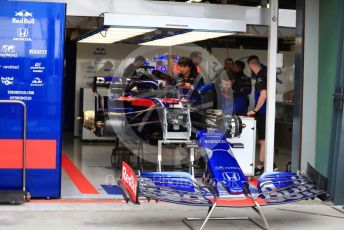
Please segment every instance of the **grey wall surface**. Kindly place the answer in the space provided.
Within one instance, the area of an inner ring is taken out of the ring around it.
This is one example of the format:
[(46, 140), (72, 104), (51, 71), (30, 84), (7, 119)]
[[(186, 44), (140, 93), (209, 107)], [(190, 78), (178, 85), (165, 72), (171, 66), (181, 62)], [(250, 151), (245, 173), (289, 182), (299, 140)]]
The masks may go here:
[(319, 47), (318, 86), (319, 92), (317, 96), (317, 121), (316, 152), (316, 169), (325, 176), (328, 176), (329, 171), (333, 166), (329, 164), (330, 163), (330, 156), (334, 153), (331, 153), (332, 127), (334, 110), (333, 95), (335, 91), (338, 72), (338, 60), (341, 23), (340, 23), (342, 11), (341, 10), (342, 0), (329, 0), (325, 1), (319, 1)]
[(305, 31), (304, 54), (304, 80), (303, 99), (302, 136), (301, 169), (305, 171), (308, 161), (313, 165), (315, 164), (316, 144), (317, 99), (318, 87), (318, 61), (319, 39), (319, 0), (305, 0)]

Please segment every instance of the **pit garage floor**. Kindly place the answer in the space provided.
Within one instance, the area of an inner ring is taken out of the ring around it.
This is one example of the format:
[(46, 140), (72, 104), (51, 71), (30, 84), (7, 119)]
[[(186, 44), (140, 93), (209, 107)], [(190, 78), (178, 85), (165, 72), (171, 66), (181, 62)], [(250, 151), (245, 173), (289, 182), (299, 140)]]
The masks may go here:
[[(31, 230), (47, 229), (51, 230), (100, 229), (165, 229), (184, 230), (188, 229), (182, 222), (183, 217), (205, 217), (207, 209), (203, 207), (196, 207), (184, 206), (162, 203), (144, 203), (138, 206), (132, 204), (118, 203), (108, 203), (110, 204), (96, 203), (83, 204), (77, 203), (50, 203), (54, 201), (32, 201), (21, 206), (0, 206), (0, 230), (20, 229)], [(269, 222), (272, 229), (288, 230), (295, 229), (302, 229), (321, 230), (325, 229), (338, 230), (342, 230), (344, 225), (344, 214), (318, 201), (306, 201), (293, 204), (278, 206), (263, 207), (263, 210)], [(207, 229), (258, 229), (256, 226), (249, 222), (242, 221), (230, 222), (219, 221), (221, 222), (209, 222)], [(215, 217), (234, 216), (249, 216), (255, 218), (258, 216), (248, 208), (218, 208), (214, 213)], [(193, 223), (193, 226), (200, 228), (200, 223)]]
[(112, 144), (107, 142), (103, 143), (96, 142), (92, 143), (88, 142), (83, 142), (79, 139), (69, 136), (65, 136), (63, 140), (62, 163), (62, 182), (61, 197), (65, 199), (123, 199), (123, 197), (121, 196), (109, 194), (103, 189), (102, 185), (115, 184), (117, 179), (121, 172), (112, 168), (110, 159), (112, 148)]
[[(116, 187), (119, 178), (121, 174), (121, 169), (111, 166), (111, 155), (114, 144), (110, 141), (95, 141), (91, 142), (87, 141), (82, 141), (78, 138), (75, 138), (71, 135), (66, 134), (63, 138), (62, 165), (62, 192), (61, 197), (64, 199), (123, 199), (122, 195), (110, 193), (104, 189), (104, 186)], [(175, 165), (179, 165), (182, 171), (181, 164), (188, 161), (186, 149), (180, 148), (176, 149), (164, 147), (163, 158), (163, 164)], [(143, 144), (144, 156), (145, 160), (144, 169), (146, 171), (156, 171), (157, 150), (157, 146), (152, 146), (148, 144)], [(136, 164), (137, 160), (137, 144), (133, 143), (131, 147), (127, 142), (127, 147), (131, 148), (134, 153), (133, 158), (133, 163)], [(183, 170), (187, 170), (185, 166)]]

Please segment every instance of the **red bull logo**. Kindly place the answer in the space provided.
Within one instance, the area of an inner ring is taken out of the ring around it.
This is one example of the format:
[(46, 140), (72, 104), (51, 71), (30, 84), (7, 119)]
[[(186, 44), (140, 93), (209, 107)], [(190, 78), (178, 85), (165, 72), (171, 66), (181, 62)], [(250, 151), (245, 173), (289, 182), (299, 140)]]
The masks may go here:
[(136, 203), (137, 203), (137, 195), (138, 181), (137, 177), (132, 169), (129, 165), (124, 162), (122, 162), (122, 177), (121, 182), (123, 186), (128, 193), (128, 194), (133, 202)]
[(19, 24), (33, 24), (35, 23), (35, 19), (33, 17), (33, 13), (25, 10), (20, 10), (22, 11), (16, 11), (14, 17), (13, 19), (12, 17), (12, 23)]

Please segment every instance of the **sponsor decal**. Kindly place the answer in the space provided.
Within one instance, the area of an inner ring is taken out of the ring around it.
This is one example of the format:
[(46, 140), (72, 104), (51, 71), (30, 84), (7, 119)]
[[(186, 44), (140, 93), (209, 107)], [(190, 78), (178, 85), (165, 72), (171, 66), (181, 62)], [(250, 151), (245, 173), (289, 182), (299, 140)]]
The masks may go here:
[(207, 144), (219, 144), (223, 143), (224, 144), (228, 142), (225, 140), (205, 140), (204, 142)]
[(93, 53), (95, 55), (100, 56), (98, 55), (103, 55), (103, 56), (107, 54), (105, 48), (96, 48)]
[(30, 101), (32, 100), (35, 93), (34, 91), (30, 91), (16, 90), (8, 90), (9, 99), (12, 100)]
[(91, 74), (96, 73), (96, 67), (94, 66), (87, 66), (86, 71), (84, 72), (89, 73), (93, 73)]
[(137, 203), (138, 201), (137, 197), (138, 185), (138, 180), (134, 172), (129, 165), (124, 162), (122, 162), (122, 175), (121, 182), (123, 186), (128, 193), (129, 196), (133, 203)]
[(235, 181), (240, 181), (240, 175), (238, 173), (234, 172), (224, 172), (223, 174), (222, 172), (223, 179), (226, 181), (234, 182)]
[(31, 25), (35, 23), (35, 20), (33, 16), (33, 13), (26, 10), (22, 10), (20, 11), (16, 11), (13, 18), (12, 19), (12, 23), (15, 24), (27, 24)]
[(29, 29), (27, 28), (18, 28), (17, 31), (17, 37), (13, 38), (14, 41), (32, 41), (31, 37), (30, 39)]
[(19, 70), (19, 65), (7, 65), (3, 66), (0, 66), (0, 68), (7, 70)]
[(18, 57), (17, 52), (16, 54), (16, 49), (14, 45), (2, 45), (1, 48), (0, 57), (10, 58), (13, 57)]
[(30, 55), (39, 55), (37, 56), (47, 55), (47, 50), (37, 49), (30, 49), (29, 52)]
[(240, 170), (240, 168), (239, 167), (225, 166), (215, 166), (214, 169), (217, 170)]
[(12, 85), (13, 85), (14, 79), (14, 77), (1, 77), (1, 83), (7, 86)]
[(201, 134), (205, 137), (212, 138), (222, 138), (223, 136), (224, 135), (222, 131), (214, 130), (209, 130), (206, 132), (205, 132)]
[(33, 79), (30, 85), (31, 86), (37, 87), (41, 87), (44, 86), (43, 81), (39, 78), (37, 77)]
[(8, 90), (8, 95), (34, 95), (35, 93), (34, 91), (30, 91), (16, 90)]
[(32, 66), (29, 68), (31, 69), (33, 73), (43, 73), (45, 69), (45, 68), (42, 64), (41, 62), (37, 62)]
[(94, 57), (95, 55), (96, 63), (99, 64), (103, 61), (103, 56), (107, 55), (107, 53), (105, 49), (106, 48), (96, 48), (93, 53)]

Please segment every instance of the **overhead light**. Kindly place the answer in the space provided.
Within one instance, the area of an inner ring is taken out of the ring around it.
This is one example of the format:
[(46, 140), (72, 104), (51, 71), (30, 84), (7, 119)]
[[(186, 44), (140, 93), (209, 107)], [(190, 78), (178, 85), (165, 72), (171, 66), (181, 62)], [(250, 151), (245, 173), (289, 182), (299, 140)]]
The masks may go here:
[(197, 31), (190, 31), (192, 32), (188, 32), (172, 36), (166, 37), (159, 39), (142, 43), (139, 45), (156, 46), (171, 46), (190, 43), (203, 40), (226, 36), (234, 34), (235, 33), (223, 32), (217, 32)]
[(156, 30), (152, 28), (124, 28), (126, 27), (120, 28), (111, 27), (84, 38), (78, 41), (78, 42), (85, 43), (112, 43), (127, 39), (133, 37), (147, 33)]

